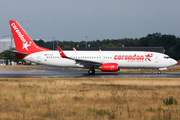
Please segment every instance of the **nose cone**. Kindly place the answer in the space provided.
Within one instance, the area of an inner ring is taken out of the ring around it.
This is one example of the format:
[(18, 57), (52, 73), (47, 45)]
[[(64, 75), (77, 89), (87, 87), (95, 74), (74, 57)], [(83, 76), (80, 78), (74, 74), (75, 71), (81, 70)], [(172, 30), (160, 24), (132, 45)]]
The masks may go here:
[(177, 61), (173, 59), (172, 58), (171, 63), (172, 65), (176, 65), (177, 63)]

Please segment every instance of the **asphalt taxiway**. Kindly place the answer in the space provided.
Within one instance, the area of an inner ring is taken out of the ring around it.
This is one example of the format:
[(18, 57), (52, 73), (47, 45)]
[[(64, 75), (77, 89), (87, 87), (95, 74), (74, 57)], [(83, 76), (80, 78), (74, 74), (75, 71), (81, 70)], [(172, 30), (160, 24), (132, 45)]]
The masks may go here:
[[(45, 66), (47, 67), (32, 68), (37, 70), (35, 71), (37, 72), (21, 71), (10, 71), (4, 70), (6, 71), (0, 71), (0, 78), (34, 78), (43, 78), (41, 77), (51, 78), (60, 77), (58, 78), (67, 77), (91, 77), (89, 78), (95, 77), (99, 77), (97, 78), (104, 77), (114, 78), (125, 77), (148, 77), (152, 78), (157, 77), (169, 77), (173, 78), (180, 77), (180, 73), (163, 73), (159, 74), (155, 73), (124, 73), (112, 72), (108, 73), (104, 72), (97, 72), (93, 75), (89, 75), (87, 71), (82, 70), (66, 69), (53, 67), (49, 67)], [(41, 71), (42, 69), (43, 71), (43, 72)]]

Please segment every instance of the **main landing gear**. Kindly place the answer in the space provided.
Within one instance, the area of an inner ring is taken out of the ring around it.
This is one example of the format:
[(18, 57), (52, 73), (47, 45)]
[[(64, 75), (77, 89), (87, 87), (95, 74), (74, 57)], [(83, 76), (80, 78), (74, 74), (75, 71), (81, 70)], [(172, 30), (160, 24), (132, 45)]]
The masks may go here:
[(95, 70), (93, 69), (91, 69), (87, 72), (90, 74), (94, 74), (95, 72)]

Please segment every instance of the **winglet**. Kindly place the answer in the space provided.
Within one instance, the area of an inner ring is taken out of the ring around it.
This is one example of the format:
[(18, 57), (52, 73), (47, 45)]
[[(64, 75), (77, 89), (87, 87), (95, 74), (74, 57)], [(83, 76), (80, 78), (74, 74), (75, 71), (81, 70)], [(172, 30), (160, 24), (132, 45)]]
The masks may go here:
[(77, 51), (76, 50), (73, 46), (73, 51)]
[(59, 52), (62, 58), (68, 58), (64, 53), (58, 45), (57, 47)]

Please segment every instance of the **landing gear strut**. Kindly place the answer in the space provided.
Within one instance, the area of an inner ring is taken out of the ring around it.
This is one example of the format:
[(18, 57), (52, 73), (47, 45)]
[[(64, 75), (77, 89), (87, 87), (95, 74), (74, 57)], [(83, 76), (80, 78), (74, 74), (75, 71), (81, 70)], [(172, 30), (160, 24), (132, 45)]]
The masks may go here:
[(158, 74), (161, 74), (161, 72), (162, 71), (158, 70)]
[(94, 74), (95, 72), (95, 70), (93, 69), (91, 69), (87, 72), (90, 74)]

